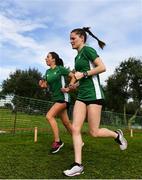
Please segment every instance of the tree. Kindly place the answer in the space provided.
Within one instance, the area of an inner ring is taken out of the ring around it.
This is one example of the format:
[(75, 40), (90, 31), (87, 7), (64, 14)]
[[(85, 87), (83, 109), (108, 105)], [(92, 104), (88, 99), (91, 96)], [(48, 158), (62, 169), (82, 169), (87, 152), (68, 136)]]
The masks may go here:
[(107, 108), (112, 110), (112, 109), (118, 112), (123, 112), (124, 106), (125, 105), (131, 100), (131, 101), (136, 103), (138, 106), (139, 109), (142, 103), (142, 63), (141, 59), (137, 59), (133, 57), (134, 58), (130, 58), (121, 63), (119, 67), (115, 69), (115, 70), (114, 74), (109, 77), (107, 81), (107, 84), (105, 88), (106, 94), (106, 104)]
[(42, 99), (45, 98), (45, 91), (44, 91), (39, 87), (38, 83), (41, 78), (41, 73), (37, 71), (39, 70), (28, 68), (30, 69), (23, 71), (25, 70), (16, 70), (16, 72), (12, 73), (9, 78), (3, 81), (2, 86), (2, 90), (1, 94), (6, 95), (10, 95), (8, 94), (23, 96), (25, 97), (38, 98)]

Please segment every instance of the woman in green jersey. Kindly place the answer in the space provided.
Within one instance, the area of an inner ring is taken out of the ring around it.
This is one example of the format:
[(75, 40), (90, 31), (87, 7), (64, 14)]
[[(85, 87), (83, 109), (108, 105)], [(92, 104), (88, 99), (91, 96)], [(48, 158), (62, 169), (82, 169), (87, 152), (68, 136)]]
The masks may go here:
[(67, 108), (69, 101), (69, 97), (68, 93), (64, 93), (60, 90), (66, 85), (65, 82), (65, 76), (67, 76), (71, 77), (71, 81), (70, 84), (75, 81), (74, 74), (67, 69), (63, 67), (63, 63), (62, 59), (60, 59), (58, 54), (54, 52), (49, 52), (46, 59), (46, 64), (51, 67), (46, 71), (46, 72), (43, 79), (45, 80), (39, 80), (39, 85), (43, 88), (47, 88), (49, 85), (50, 90), (52, 93), (52, 99), (55, 103), (54, 104), (48, 112), (47, 111), (46, 117), (52, 129), (54, 136), (54, 141), (52, 145), (51, 153), (57, 153), (64, 144), (61, 140), (59, 135), (59, 131), (57, 123), (55, 118), (57, 115), (60, 116), (61, 119), (63, 124), (69, 132), (71, 135), (72, 131), (72, 127), (67, 114)]
[(89, 130), (90, 134), (94, 137), (110, 137), (114, 138), (119, 145), (121, 150), (125, 150), (127, 147), (127, 142), (123, 135), (121, 130), (114, 131), (104, 128), (100, 128), (100, 122), (102, 106), (104, 102), (104, 95), (101, 87), (99, 78), (99, 74), (106, 70), (105, 66), (96, 51), (96, 50), (90, 47), (85, 44), (87, 39), (87, 33), (93, 37), (98, 41), (99, 46), (103, 49), (105, 44), (101, 41), (91, 32), (89, 28), (80, 28), (72, 30), (70, 37), (70, 41), (73, 49), (76, 49), (78, 53), (75, 59), (75, 71), (76, 69), (75, 78), (79, 81), (78, 94), (76, 102), (75, 102), (73, 114), (72, 133), (74, 149), (75, 156), (75, 160), (71, 167), (63, 172), (67, 176), (73, 176), (78, 175), (82, 173), (84, 169), (82, 163), (82, 142), (81, 129), (86, 116), (87, 115), (89, 126)]

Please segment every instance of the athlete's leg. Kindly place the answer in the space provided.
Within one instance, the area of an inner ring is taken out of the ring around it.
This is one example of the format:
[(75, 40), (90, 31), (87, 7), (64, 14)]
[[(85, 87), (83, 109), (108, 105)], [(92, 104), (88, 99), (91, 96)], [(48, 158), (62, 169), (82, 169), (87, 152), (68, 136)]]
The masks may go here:
[(120, 130), (115, 131), (115, 132), (110, 130), (106, 128), (99, 128), (100, 124), (101, 112), (102, 106), (100, 105), (95, 104), (91, 104), (87, 106), (88, 116), (88, 120), (89, 124), (90, 134), (95, 137), (113, 137), (117, 143), (118, 143), (121, 150), (123, 150), (127, 149), (127, 141), (124, 137), (123, 132)]
[(82, 145), (83, 141), (82, 143), (81, 130), (82, 126), (86, 116), (86, 106), (83, 102), (79, 101), (76, 101), (74, 106), (73, 115), (72, 132), (73, 142), (74, 148), (75, 158), (75, 162), (81, 164), (82, 162)]
[(66, 103), (55, 103), (47, 113), (46, 116), (47, 119), (50, 124), (51, 127), (54, 135), (54, 141), (56, 142), (60, 141), (59, 132), (58, 126), (56, 120), (55, 121), (55, 116), (57, 115), (66, 108)]
[(72, 125), (70, 121), (67, 113), (67, 109), (65, 109), (60, 112), (60, 117), (61, 119), (63, 124), (70, 134), (72, 134)]
[(89, 128), (90, 134), (94, 137), (111, 137), (116, 138), (118, 136), (117, 133), (106, 128), (99, 128), (100, 124), (101, 114), (102, 106), (100, 105), (95, 104), (91, 104), (87, 106), (88, 118)]
[(81, 175), (79, 174), (83, 173), (83, 169), (84, 169), (82, 165), (82, 144), (81, 129), (86, 116), (86, 104), (77, 100), (75, 103), (73, 112), (73, 116), (72, 133), (73, 141), (75, 157), (75, 161), (71, 166), (71, 168), (64, 171), (63, 172), (66, 176), (70, 176)]

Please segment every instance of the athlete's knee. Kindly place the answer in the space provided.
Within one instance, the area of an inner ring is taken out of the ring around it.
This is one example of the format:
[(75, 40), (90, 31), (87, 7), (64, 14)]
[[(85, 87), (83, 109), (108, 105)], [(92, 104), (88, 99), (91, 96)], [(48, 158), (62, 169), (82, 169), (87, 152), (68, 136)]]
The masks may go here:
[(99, 129), (91, 129), (89, 132), (91, 136), (95, 137), (99, 137)]
[(81, 132), (79, 131), (81, 131), (79, 127), (74, 125), (72, 125), (72, 133), (75, 134), (80, 134)]
[(48, 113), (47, 112), (46, 117), (47, 121), (51, 121), (53, 117), (54, 116), (52, 116)]

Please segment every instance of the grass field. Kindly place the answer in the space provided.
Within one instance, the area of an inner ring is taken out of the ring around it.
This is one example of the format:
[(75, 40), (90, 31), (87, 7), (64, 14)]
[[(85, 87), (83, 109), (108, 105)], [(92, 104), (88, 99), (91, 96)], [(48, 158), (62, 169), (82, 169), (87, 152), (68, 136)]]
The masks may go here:
[[(17, 113), (16, 128), (33, 128), (36, 126), (39, 128), (46, 128), (48, 131), (38, 131), (38, 142), (34, 144), (34, 135), (33, 131), (18, 131), (14, 134), (8, 132), (4, 134), (0, 134), (0, 179), (70, 179), (62, 174), (62, 171), (69, 167), (70, 164), (73, 163), (74, 155), (71, 136), (68, 134), (63, 126), (58, 119), (62, 141), (64, 141), (65, 145), (58, 154), (53, 155), (49, 153), (51, 146), (53, 138), (51, 130), (49, 125), (46, 121), (44, 116), (28, 115), (21, 113)], [(142, 131), (134, 130), (134, 138), (130, 137), (130, 133), (124, 129), (124, 132), (128, 141), (128, 149), (125, 151), (121, 151), (116, 143), (112, 139), (108, 138), (94, 138), (89, 136), (88, 131), (88, 124), (84, 122), (83, 131), (83, 140), (85, 144), (83, 148), (83, 163), (85, 171), (82, 175), (71, 178), (72, 179), (138, 179), (142, 178)], [(13, 124), (15, 116), (10, 111), (4, 110), (0, 110), (0, 130), (4, 128), (5, 129), (13, 128)], [(110, 129), (117, 129), (111, 126)]]
[[(52, 135), (51, 131), (47, 132), (38, 132), (38, 142), (36, 143), (33, 142), (33, 132), (19, 132), (14, 135), (10, 134), (0, 134), (0, 179), (63, 179), (67, 178), (62, 173), (73, 161), (73, 151), (71, 138), (69, 134), (65, 131), (62, 125), (60, 125), (61, 133), (61, 137), (65, 144), (64, 148), (57, 154), (53, 155), (49, 153), (50, 148), (52, 141)], [(142, 169), (141, 171), (142, 163), (142, 132), (134, 132), (134, 136), (132, 139), (129, 135), (127, 131), (125, 131), (126, 136), (129, 143), (128, 149), (125, 151), (121, 151), (116, 143), (112, 139), (106, 138), (94, 138), (90, 137), (86, 130), (87, 128), (86, 126), (83, 131), (83, 138), (85, 145), (83, 148), (83, 162), (85, 170), (84, 174), (79, 176), (74, 177), (71, 179), (104, 179), (138, 179), (142, 178)]]

